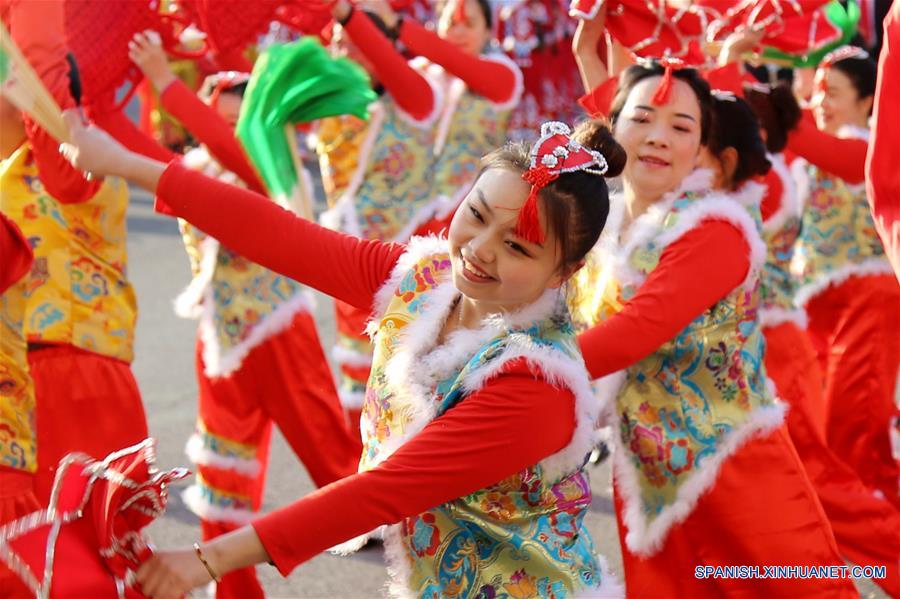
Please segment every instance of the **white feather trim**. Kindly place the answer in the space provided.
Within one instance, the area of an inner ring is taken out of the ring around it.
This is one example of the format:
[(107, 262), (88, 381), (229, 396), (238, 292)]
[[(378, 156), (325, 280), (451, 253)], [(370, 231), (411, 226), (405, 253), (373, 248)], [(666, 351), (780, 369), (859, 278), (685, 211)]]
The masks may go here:
[(759, 208), (766, 193), (766, 186), (759, 182), (752, 180), (747, 180), (737, 189), (726, 194), (742, 206), (749, 208)]
[(784, 423), (786, 407), (782, 402), (771, 406), (761, 407), (753, 412), (747, 422), (723, 436), (716, 451), (699, 466), (678, 489), (675, 501), (664, 508), (649, 525), (643, 510), (637, 471), (630, 461), (620, 433), (613, 436), (617, 447), (613, 454), (615, 485), (623, 500), (623, 519), (627, 531), (625, 542), (630, 551), (641, 557), (652, 556), (663, 547), (668, 531), (689, 516), (701, 496), (714, 485), (720, 468), (724, 461), (751, 440), (771, 433)]
[(173, 303), (175, 314), (181, 318), (190, 319), (196, 319), (202, 316), (204, 300), (211, 281), (214, 276), (217, 264), (219, 245), (218, 241), (211, 237), (207, 236), (199, 244), (200, 259), (199, 270), (188, 285), (175, 299)]
[(305, 290), (298, 291), (291, 299), (282, 303), (253, 327), (245, 339), (223, 352), (219, 344), (214, 322), (214, 303), (211, 296), (212, 290), (208, 289), (199, 328), (201, 339), (203, 343), (204, 374), (209, 377), (227, 376), (238, 369), (247, 355), (257, 346), (271, 337), (282, 332), (289, 327), (298, 313), (312, 311), (314, 301), (309, 291)]
[(411, 571), (406, 551), (402, 539), (402, 524), (394, 524), (384, 528), (384, 554), (389, 576), (389, 580), (386, 585), (387, 595), (396, 599), (413, 599), (414, 596), (410, 588)]
[(836, 137), (843, 139), (858, 139), (866, 141), (869, 141), (871, 133), (870, 129), (853, 125), (844, 125), (838, 129)]
[(371, 354), (359, 352), (342, 345), (336, 345), (331, 352), (332, 358), (337, 365), (358, 368), (371, 368), (372, 358)]
[(339, 389), (338, 391), (339, 401), (344, 408), (349, 409), (358, 410), (362, 408), (365, 401), (365, 392), (356, 392)]
[(775, 306), (759, 310), (760, 327), (765, 328), (773, 328), (782, 324), (790, 322), (793, 323), (802, 330), (806, 330), (808, 323), (808, 315), (801, 309), (786, 309)]
[(783, 153), (767, 154), (773, 170), (780, 180), (782, 185), (782, 192), (777, 210), (770, 215), (763, 223), (763, 230), (774, 232), (780, 230), (784, 225), (788, 218), (797, 218), (801, 217), (802, 205), (798, 196), (796, 179), (787, 165)]
[(213, 505), (204, 497), (200, 488), (195, 484), (185, 489), (182, 494), (182, 499), (190, 511), (204, 520), (214, 522), (224, 522), (242, 526), (250, 523), (257, 513), (244, 509), (223, 507)]
[(261, 466), (260, 462), (256, 459), (239, 458), (220, 455), (205, 447), (202, 438), (199, 434), (193, 433), (185, 446), (185, 453), (192, 463), (224, 470), (230, 470), (249, 478), (255, 477), (259, 473)]
[(884, 275), (893, 275), (893, 269), (886, 257), (868, 258), (860, 264), (846, 264), (835, 270), (821, 274), (813, 282), (800, 286), (795, 293), (794, 301), (797, 306), (805, 306), (810, 300), (823, 292), (830, 287), (839, 285), (852, 277), (860, 277)]
[(597, 554), (595, 556), (598, 562), (600, 573), (601, 582), (599, 586), (580, 592), (576, 593), (576, 597), (580, 598), (603, 599), (619, 599), (625, 597), (625, 588), (616, 576), (612, 573), (604, 556)]

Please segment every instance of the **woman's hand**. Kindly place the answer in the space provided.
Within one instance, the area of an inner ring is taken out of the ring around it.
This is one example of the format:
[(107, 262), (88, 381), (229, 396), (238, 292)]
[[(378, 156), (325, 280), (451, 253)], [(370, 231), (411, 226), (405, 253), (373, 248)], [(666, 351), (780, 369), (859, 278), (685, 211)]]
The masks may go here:
[(341, 22), (345, 21), (349, 16), (352, 10), (352, 4), (347, 0), (336, 0), (331, 9), (332, 15), (336, 21)]
[(759, 28), (741, 27), (727, 37), (722, 46), (719, 53), (718, 60), (719, 66), (725, 66), (733, 62), (739, 62), (744, 54), (752, 52), (760, 43), (765, 34), (764, 28)]
[(128, 44), (129, 52), (129, 57), (141, 70), (156, 90), (161, 93), (171, 82), (175, 80), (175, 76), (170, 67), (163, 47), (161, 37), (156, 31), (147, 30), (135, 34), (133, 38)]
[(179, 599), (193, 588), (209, 583), (212, 579), (208, 571), (199, 558), (193, 548), (170, 550), (157, 552), (140, 566), (136, 574), (136, 580), (139, 584), (142, 592), (150, 599)]
[(67, 111), (62, 115), (69, 130), (69, 142), (61, 144), (59, 150), (63, 155), (75, 168), (85, 172), (86, 177), (121, 176), (127, 176), (127, 166), (132, 153), (99, 127), (91, 125), (85, 125), (82, 115), (78, 110), (72, 109)]

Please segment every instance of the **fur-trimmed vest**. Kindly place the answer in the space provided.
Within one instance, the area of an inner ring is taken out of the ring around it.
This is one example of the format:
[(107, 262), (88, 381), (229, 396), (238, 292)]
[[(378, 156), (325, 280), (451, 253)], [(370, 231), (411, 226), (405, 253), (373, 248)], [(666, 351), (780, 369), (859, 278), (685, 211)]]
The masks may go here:
[[(191, 264), (193, 280), (175, 300), (175, 313), (184, 318), (199, 318), (199, 333), (203, 343), (204, 373), (209, 377), (226, 376), (239, 369), (245, 357), (257, 346), (269, 338), (287, 329), (298, 312), (311, 310), (312, 300), (308, 292), (298, 283), (250, 261), (232, 251), (184, 220), (178, 219), (179, 227)], [(231, 184), (241, 184), (236, 176), (226, 171), (210, 156), (205, 148), (194, 148), (185, 157), (185, 165)]]
[[(893, 273), (877, 231), (867, 199), (864, 183), (851, 184), (799, 159), (791, 166), (799, 185), (798, 190), (803, 206), (801, 229), (791, 267), (792, 273), (800, 280), (795, 300), (798, 305), (805, 306), (811, 299), (831, 286), (840, 284), (851, 276), (867, 276)], [(868, 140), (868, 130), (847, 127), (843, 136)]]
[(450, 262), (444, 239), (414, 238), (376, 299), (376, 317), (369, 326), (376, 349), (362, 416), (363, 453), (360, 470), (371, 469), (435, 419), (498, 376), (507, 362), (525, 357), (548, 380), (571, 389), (576, 398), (577, 426), (570, 445), (539, 463), (485, 489), (441, 505), (391, 526), (385, 534), (386, 551), (394, 584), (391, 591), (400, 596), (431, 597), (466, 597), (499, 596), (528, 588), (533, 595), (565, 597), (599, 591), (602, 585), (610, 586), (583, 520), (592, 499), (588, 475), (583, 466), (592, 446), (592, 427), (598, 412), (566, 309), (552, 290), (519, 312), (485, 319), (480, 329), (453, 332), (442, 346), (432, 346), (459, 295), (452, 283)]
[[(341, 195), (320, 219), (323, 225), (358, 237), (388, 241), (406, 242), (417, 228), (432, 218), (435, 211), (431, 183), (432, 166), (431, 149), (434, 143), (436, 119), (443, 105), (443, 97), (439, 88), (424, 69), (425, 62), (417, 59), (410, 64), (424, 74), (434, 93), (434, 107), (431, 115), (419, 120), (404, 112), (390, 94), (386, 94), (369, 106), (370, 117), (361, 142), (356, 135), (347, 140), (358, 148), (352, 176), (341, 175), (344, 185)], [(339, 146), (333, 146), (331, 152), (339, 152)], [(353, 133), (363, 134), (361, 129)]]
[(783, 408), (774, 402), (763, 365), (764, 341), (759, 322), (759, 273), (767, 253), (760, 236), (759, 204), (744, 206), (730, 194), (708, 193), (709, 172), (699, 170), (687, 178), (680, 192), (670, 193), (635, 221), (620, 242), (619, 237), (624, 205), (622, 198), (614, 198), (609, 222), (597, 248), (596, 262), (609, 265), (609, 272), (600, 277), (608, 287), (595, 291), (596, 322), (612, 316), (634, 295), (656, 267), (665, 249), (707, 219), (719, 219), (733, 224), (743, 232), (750, 249), (750, 269), (744, 282), (649, 356), (610, 378), (619, 432), (613, 435), (616, 447), (614, 472), (624, 505), (627, 547), (637, 555), (654, 555), (663, 545), (668, 531), (691, 513), (700, 495), (713, 486), (721, 463), (752, 437), (773, 430), (783, 423)]

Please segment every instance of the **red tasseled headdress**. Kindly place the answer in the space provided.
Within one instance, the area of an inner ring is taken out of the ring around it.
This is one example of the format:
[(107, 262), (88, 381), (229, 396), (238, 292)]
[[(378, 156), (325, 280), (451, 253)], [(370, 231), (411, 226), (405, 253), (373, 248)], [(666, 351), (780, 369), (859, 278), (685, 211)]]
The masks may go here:
[(571, 131), (566, 124), (554, 121), (545, 123), (541, 126), (541, 138), (532, 146), (530, 168), (522, 175), (523, 179), (531, 184), (530, 193), (518, 216), (515, 233), (519, 237), (533, 243), (542, 243), (545, 237), (538, 216), (537, 198), (541, 189), (564, 173), (583, 171), (602, 176), (607, 172), (608, 168), (605, 157), (599, 152), (584, 147), (570, 137)]
[(673, 75), (674, 71), (684, 68), (685, 64), (681, 59), (669, 57), (663, 57), (657, 61), (664, 69), (664, 73), (662, 79), (650, 101), (655, 105), (664, 105), (668, 103), (671, 93)]

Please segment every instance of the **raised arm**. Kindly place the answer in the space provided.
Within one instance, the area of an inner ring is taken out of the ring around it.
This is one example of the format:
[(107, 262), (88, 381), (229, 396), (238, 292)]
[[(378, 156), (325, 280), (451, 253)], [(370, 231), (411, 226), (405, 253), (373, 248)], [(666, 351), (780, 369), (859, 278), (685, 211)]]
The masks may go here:
[[(489, 486), (535, 464), (565, 447), (571, 440), (575, 424), (575, 402), (572, 393), (536, 379), (534, 371), (523, 361), (512, 363), (505, 372), (426, 427), (373, 470), (344, 478), (264, 517), (245, 528), (204, 544), (203, 552), (212, 569), (220, 575), (230, 570), (270, 560), (284, 576), (290, 573), (296, 566), (333, 546), (370, 531), (383, 524), (391, 524)], [(150, 595), (178, 572), (198, 573), (186, 588), (165, 587), (172, 594), (209, 581), (209, 577), (190, 550), (171, 552), (142, 567), (138, 577), (147, 593), (146, 579), (154, 583)]]
[(84, 127), (76, 114), (70, 112), (65, 115), (72, 134), (72, 144), (63, 144), (63, 152), (76, 167), (99, 175), (121, 176), (157, 194), (157, 209), (184, 218), (205, 232), (252, 261), (290, 277), (343, 301), (365, 310), (371, 309), (374, 295), (388, 278), (397, 260), (404, 250), (403, 246), (359, 239), (328, 230), (283, 209), (259, 194), (217, 181), (185, 167), (177, 160), (166, 164), (129, 151), (97, 127)]
[(819, 130), (816, 125), (811, 111), (806, 109), (797, 127), (788, 134), (787, 149), (828, 173), (853, 184), (862, 183), (865, 179), (865, 165), (868, 142), (858, 138), (840, 138)]
[(511, 60), (505, 59), (471, 55), (443, 39), (417, 22), (406, 18), (400, 26), (400, 41), (412, 52), (440, 65), (449, 72), (465, 82), (469, 89), (495, 103), (500, 104), (517, 103), (522, 90), (522, 73)]
[(746, 276), (750, 265), (749, 247), (742, 232), (735, 226), (722, 220), (709, 220), (702, 223), (666, 248), (657, 266), (642, 285), (635, 296), (627, 302), (620, 312), (579, 335), (579, 342), (591, 378), (598, 378), (628, 367), (649, 355), (675, 336), (696, 318), (737, 287)]
[[(76, 104), (69, 91), (69, 65), (66, 59), (67, 49), (65, 42), (63, 20), (63, 2), (37, 2), (25, 0), (15, 0), (9, 3), (9, 17), (10, 33), (14, 41), (62, 110), (73, 108)], [(58, 201), (65, 203), (77, 203), (87, 201), (95, 195), (100, 185), (99, 181), (86, 181), (82, 173), (72, 168), (58, 152), (59, 141), (51, 136), (26, 115), (25, 127), (40, 178), (47, 192)]]
[(153, 31), (136, 34), (129, 46), (129, 56), (141, 69), (159, 95), (162, 106), (179, 121), (202, 143), (208, 148), (210, 153), (225, 169), (234, 173), (252, 190), (265, 194), (265, 190), (235, 134), (234, 128), (217, 112), (198, 98), (181, 80), (176, 77), (169, 66), (158, 35)]

